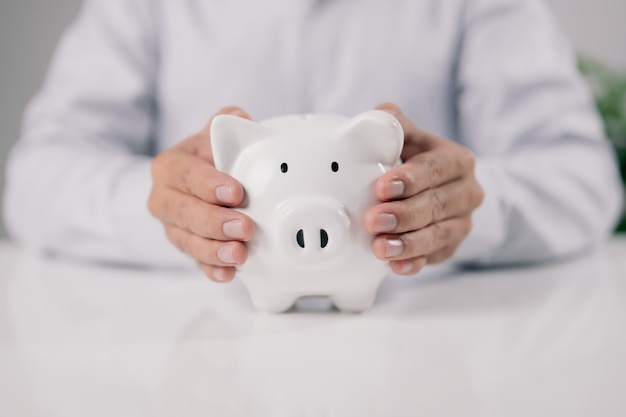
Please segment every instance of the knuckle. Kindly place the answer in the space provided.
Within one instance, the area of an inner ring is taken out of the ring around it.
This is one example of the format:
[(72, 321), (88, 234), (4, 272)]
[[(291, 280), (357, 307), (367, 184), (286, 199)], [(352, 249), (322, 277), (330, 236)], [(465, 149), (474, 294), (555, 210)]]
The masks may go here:
[(436, 190), (431, 190), (428, 195), (429, 195), (430, 204), (431, 208), (431, 218), (433, 222), (435, 222), (444, 218), (447, 211), (447, 198), (444, 196), (442, 191)]
[(169, 241), (173, 244), (179, 249), (186, 254), (191, 255), (189, 252), (189, 234), (181, 231), (173, 227), (166, 227), (166, 235)]
[(219, 204), (223, 203), (223, 202), (218, 194), (218, 188), (224, 185), (229, 186), (233, 193), (235, 198), (239, 197), (238, 183), (229, 176), (219, 171), (212, 164), (208, 163), (200, 166), (191, 179), (189, 186), (192, 194), (204, 201)]
[(442, 261), (451, 258), (456, 252), (458, 248), (458, 245), (452, 245), (447, 247), (442, 250)]
[(422, 222), (421, 217), (418, 210), (413, 209), (406, 207), (402, 212), (402, 216), (398, 216), (404, 221), (399, 222), (400, 224), (404, 223), (404, 228), (408, 230), (413, 230), (419, 227)]
[(159, 217), (159, 205), (156, 198), (154, 190), (152, 190), (148, 198), (147, 202), (147, 206), (148, 210), (152, 216), (157, 217)]
[(186, 230), (194, 233), (201, 234), (204, 232), (203, 228), (198, 226), (199, 222), (198, 216), (196, 215), (193, 200), (186, 198), (182, 198), (170, 202), (173, 206), (172, 210), (175, 214), (174, 223)]
[(460, 146), (460, 154), (458, 159), (459, 163), (459, 167), (462, 172), (474, 171), (476, 162), (474, 154), (468, 149)]
[(191, 191), (192, 173), (193, 172), (191, 166), (185, 164), (182, 168), (179, 175), (180, 179), (180, 183), (181, 191), (188, 193)]
[(400, 240), (403, 242), (405, 250), (402, 257), (418, 257), (423, 255), (429, 252), (427, 240), (420, 238), (421, 233), (417, 232), (412, 233), (408, 233), (400, 237)]
[(435, 223), (431, 225), (432, 229), (432, 233), (431, 248), (437, 249), (443, 247), (450, 239), (450, 232), (449, 228), (443, 226), (439, 223)]
[(463, 222), (462, 224), (463, 226), (462, 232), (464, 237), (468, 236), (471, 231), (472, 231), (473, 227), (473, 222), (471, 217), (467, 217)]
[(224, 226), (225, 220), (215, 219), (208, 217), (197, 221), (198, 226), (196, 228), (199, 235), (204, 238), (208, 239), (223, 240), (225, 236), (224, 230)]
[(211, 163), (203, 164), (197, 172), (197, 177), (202, 179), (209, 183), (215, 183), (218, 178), (218, 172), (215, 168)]
[(431, 249), (434, 248), (438, 247), (441, 240), (441, 225), (437, 223), (434, 223), (430, 226), (431, 230), (431, 234), (430, 245)]
[(177, 240), (174, 234), (173, 228), (169, 226), (166, 226), (165, 229), (165, 233), (168, 240), (177, 247), (179, 247), (180, 248)]
[(175, 148), (173, 148), (162, 152), (156, 155), (153, 159), (151, 163), (151, 171), (153, 176), (156, 180), (165, 179), (171, 174), (171, 170), (176, 158), (175, 157), (176, 153)]
[(166, 198), (160, 198), (159, 201), (154, 203), (155, 209), (160, 216), (164, 219), (171, 222), (175, 214), (172, 206), (174, 203), (172, 198), (164, 197)]
[(414, 272), (412, 273), (417, 273), (421, 271), (427, 263), (427, 258), (425, 257), (420, 257), (414, 260)]
[(485, 198), (485, 193), (483, 188), (477, 182), (475, 187), (473, 187), (472, 200), (472, 205), (474, 208), (480, 206), (483, 202)]
[(440, 165), (436, 158), (431, 155), (422, 155), (422, 162), (426, 168), (427, 174), (431, 188), (438, 184), (442, 176), (441, 166)]
[(394, 214), (398, 222), (396, 226), (393, 230), (393, 232), (407, 231), (413, 231), (428, 225), (430, 221), (428, 218), (428, 213), (426, 213), (417, 206), (416, 199), (409, 199), (390, 203), (389, 208), (384, 210), (385, 212)]
[(190, 255), (195, 258), (193, 251), (192, 236), (190, 233), (181, 233), (180, 232), (178, 241), (180, 249), (184, 252)]
[(457, 246), (450, 246), (442, 249), (433, 254), (428, 257), (428, 264), (434, 264), (441, 263), (453, 256), (456, 251)]
[(185, 227), (189, 227), (188, 218), (188, 203), (183, 199), (174, 200), (172, 199), (168, 199), (168, 204), (170, 207), (169, 211), (174, 213), (175, 218), (175, 222)]
[(185, 154), (192, 155), (198, 155), (200, 152), (200, 146), (203, 140), (203, 137), (201, 131), (189, 137), (177, 145), (174, 149), (181, 149)]

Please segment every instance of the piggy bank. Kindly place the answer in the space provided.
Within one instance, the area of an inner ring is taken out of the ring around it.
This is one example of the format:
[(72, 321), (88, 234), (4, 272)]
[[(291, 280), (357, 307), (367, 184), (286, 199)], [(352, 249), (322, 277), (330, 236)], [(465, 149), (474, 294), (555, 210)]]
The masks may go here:
[(214, 162), (217, 169), (232, 176), (244, 186), (245, 202), (237, 209), (251, 218), (256, 223), (256, 234), (248, 244), (249, 254), (247, 262), (238, 269), (238, 276), (247, 288), (253, 303), (260, 311), (281, 312), (289, 309), (299, 297), (311, 295), (328, 296), (341, 311), (362, 312), (373, 305), (378, 287), (389, 271), (389, 264), (376, 258), (372, 250), (373, 237), (364, 229), (364, 213), (378, 202), (374, 188), (375, 180), (398, 162), (403, 144), (403, 131), (398, 121), (389, 113), (373, 110), (350, 119), (333, 115), (302, 115), (278, 117), (259, 124), (246, 119), (230, 115), (220, 115), (214, 118), (211, 127), (211, 138)]

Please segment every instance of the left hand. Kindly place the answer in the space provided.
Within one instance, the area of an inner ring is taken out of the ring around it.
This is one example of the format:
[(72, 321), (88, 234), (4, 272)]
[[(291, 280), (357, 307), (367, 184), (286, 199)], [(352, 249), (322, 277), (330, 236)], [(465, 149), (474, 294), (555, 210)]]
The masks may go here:
[(484, 192), (474, 176), (475, 159), (472, 152), (462, 146), (421, 130), (395, 104), (385, 103), (375, 109), (386, 111), (398, 119), (404, 131), (404, 145), (402, 155), (402, 165), (387, 172), (378, 179), (375, 186), (377, 196), (382, 203), (370, 209), (365, 215), (365, 226), (369, 233), (376, 235), (373, 245), (373, 251), (378, 258), (389, 261), (395, 274), (408, 275), (417, 273), (428, 263), (439, 263), (451, 257), (472, 228), (471, 213), (483, 202)]

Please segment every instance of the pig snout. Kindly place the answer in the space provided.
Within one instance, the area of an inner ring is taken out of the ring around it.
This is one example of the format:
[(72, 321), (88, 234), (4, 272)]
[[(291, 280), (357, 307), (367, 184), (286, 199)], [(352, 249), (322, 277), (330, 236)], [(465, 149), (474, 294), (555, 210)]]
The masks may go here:
[(291, 254), (300, 258), (314, 260), (322, 258), (330, 258), (340, 252), (349, 242), (351, 220), (345, 208), (339, 201), (326, 197), (306, 196), (308, 197), (293, 198), (284, 202), (278, 207), (276, 220), (280, 231), (277, 235), (278, 240), (277, 244)]
[[(328, 238), (329, 240), (328, 233), (323, 229), (319, 229), (319, 240), (315, 240), (315, 244), (319, 244), (322, 249), (326, 248), (328, 244)], [(298, 245), (303, 249), (306, 247), (304, 229), (300, 229), (296, 234), (296, 241)], [(314, 232), (318, 232), (315, 229)], [(309, 243), (310, 245), (310, 240)]]

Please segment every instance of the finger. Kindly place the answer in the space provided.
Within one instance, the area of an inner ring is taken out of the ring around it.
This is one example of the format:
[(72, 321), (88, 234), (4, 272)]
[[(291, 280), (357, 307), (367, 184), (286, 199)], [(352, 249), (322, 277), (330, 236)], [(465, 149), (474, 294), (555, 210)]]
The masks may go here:
[(436, 137), (418, 128), (416, 124), (410, 118), (405, 115), (400, 107), (394, 103), (386, 102), (375, 107), (376, 110), (380, 110), (388, 112), (396, 118), (402, 127), (404, 134), (404, 142), (405, 146), (414, 146), (420, 151), (425, 151), (430, 149), (432, 145), (431, 142)]
[(455, 181), (434, 189), (425, 191), (405, 200), (382, 203), (368, 210), (365, 216), (365, 226), (369, 233), (373, 234), (388, 233), (404, 233), (420, 229), (430, 224), (469, 213), (481, 204), (484, 197), (482, 189), (472, 177), (461, 180)]
[(421, 257), (427, 257), (446, 248), (458, 246), (470, 232), (472, 227), (471, 216), (464, 216), (436, 223), (422, 229), (413, 232), (396, 235), (382, 235), (375, 238), (373, 244), (373, 249), (374, 253), (379, 259), (386, 260), (403, 260)]
[(199, 268), (201, 269), (208, 278), (215, 282), (222, 283), (226, 283), (232, 281), (234, 278), (236, 270), (232, 267), (221, 267), (199, 263), (198, 264)]
[(197, 261), (207, 265), (220, 266), (235, 266), (242, 265), (246, 261), (248, 253), (247, 248), (242, 242), (233, 241), (229, 242), (224, 242), (203, 238), (187, 231), (173, 226), (168, 226), (166, 229), (166, 235), (171, 242), (182, 251), (189, 255)]
[(240, 205), (244, 198), (244, 190), (240, 183), (230, 176), (217, 170), (212, 164), (197, 156), (188, 153), (172, 151), (163, 153), (156, 157), (152, 165), (152, 175), (155, 183), (159, 181), (183, 193), (192, 195), (208, 203), (234, 207)]
[(150, 200), (149, 205), (150, 212), (161, 221), (185, 230), (201, 237), (224, 241), (234, 240), (249, 241), (255, 233), (255, 223), (247, 216), (232, 209), (209, 204), (192, 196), (184, 194), (172, 189), (166, 189), (160, 192), (160, 197), (158, 201)]
[(473, 173), (475, 165), (475, 158), (471, 151), (463, 147), (455, 145), (451, 146), (445, 145), (430, 151), (416, 154), (400, 166), (389, 171), (381, 176), (376, 183), (376, 195), (382, 201), (388, 201), (412, 196), (428, 189), (432, 189), (467, 175)]
[(210, 128), (213, 121), (217, 115), (228, 114), (252, 120), (251, 116), (247, 112), (236, 106), (229, 106), (223, 108), (214, 115), (209, 120), (199, 133), (180, 143), (178, 146), (187, 153), (192, 154), (212, 163), (213, 162), (212, 149), (210, 143)]
[(447, 247), (444, 248), (428, 256), (427, 261), (428, 264), (434, 264), (441, 263), (452, 257), (460, 245), (460, 242), (459, 244)]
[(389, 263), (393, 272), (400, 275), (414, 275), (421, 271), (426, 264), (427, 263), (427, 259), (423, 257), (417, 258), (398, 261), (393, 261)]

